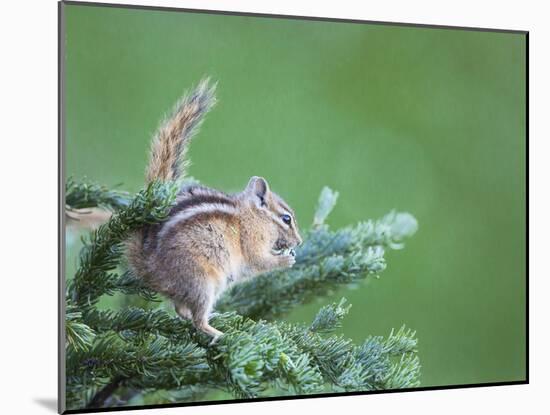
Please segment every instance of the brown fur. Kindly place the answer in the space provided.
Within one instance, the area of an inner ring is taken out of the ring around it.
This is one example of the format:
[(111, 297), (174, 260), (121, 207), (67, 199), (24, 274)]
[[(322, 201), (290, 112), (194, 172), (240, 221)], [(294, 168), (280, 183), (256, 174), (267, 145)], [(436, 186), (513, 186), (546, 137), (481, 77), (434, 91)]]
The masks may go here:
[[(222, 333), (209, 325), (208, 319), (216, 300), (229, 285), (271, 270), (291, 267), (295, 262), (293, 250), (301, 241), (294, 213), (281, 197), (271, 191), (266, 180), (259, 177), (252, 177), (243, 192), (231, 195), (201, 186), (192, 186), (182, 188), (167, 220), (163, 223), (149, 226), (136, 233), (127, 243), (127, 254), (130, 266), (152, 288), (173, 300), (177, 313), (183, 318), (191, 320), (198, 329), (212, 336), (214, 342)], [(151, 159), (147, 174), (147, 181), (158, 180), (181, 180), (188, 162), (185, 158), (191, 132), (201, 121), (201, 116), (212, 106), (209, 102), (214, 100), (213, 91), (204, 80), (191, 95), (182, 99), (171, 119), (163, 123), (154, 140)], [(290, 215), (291, 224), (285, 224), (281, 215)]]

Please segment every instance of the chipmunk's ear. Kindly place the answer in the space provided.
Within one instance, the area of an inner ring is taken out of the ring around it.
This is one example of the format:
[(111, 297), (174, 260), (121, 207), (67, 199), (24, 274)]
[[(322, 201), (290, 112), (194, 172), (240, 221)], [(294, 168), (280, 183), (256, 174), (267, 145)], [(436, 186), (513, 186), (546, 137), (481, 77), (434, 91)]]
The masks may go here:
[(249, 198), (253, 200), (258, 206), (266, 206), (266, 198), (269, 192), (269, 186), (266, 180), (262, 177), (252, 176), (245, 190), (245, 192)]

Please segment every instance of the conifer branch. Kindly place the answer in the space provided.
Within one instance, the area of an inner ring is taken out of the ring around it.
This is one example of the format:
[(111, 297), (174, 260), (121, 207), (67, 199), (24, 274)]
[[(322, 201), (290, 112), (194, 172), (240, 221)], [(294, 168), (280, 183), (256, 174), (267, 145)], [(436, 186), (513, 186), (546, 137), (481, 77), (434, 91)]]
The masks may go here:
[(130, 202), (131, 198), (127, 192), (107, 189), (107, 187), (88, 180), (75, 181), (71, 176), (66, 181), (65, 194), (66, 206), (70, 209), (79, 209), (99, 207), (114, 211), (128, 206)]
[[(297, 263), (293, 269), (261, 276), (229, 291), (216, 306), (219, 313), (212, 316), (212, 325), (225, 333), (213, 346), (210, 338), (162, 307), (159, 297), (128, 271), (120, 271), (119, 266), (123, 258), (123, 241), (135, 230), (146, 224), (163, 221), (174, 202), (178, 187), (173, 183), (153, 183), (131, 199), (126, 195), (88, 182), (83, 184), (72, 181), (67, 184), (67, 205), (77, 207), (107, 207), (115, 212), (109, 221), (85, 238), (77, 272), (69, 282), (67, 291), (66, 342), (67, 396), (69, 409), (115, 406), (132, 402), (157, 403), (198, 399), (208, 390), (219, 389), (241, 398), (252, 398), (269, 394), (312, 394), (330, 391), (364, 391), (418, 386), (420, 371), (415, 333), (403, 327), (386, 337), (370, 336), (359, 346), (341, 335), (332, 334), (342, 325), (351, 307), (344, 300), (321, 308), (311, 324), (292, 324), (272, 319), (341, 285), (356, 283), (370, 274), (378, 274), (386, 268), (384, 250), (402, 248), (404, 239), (416, 232), (416, 220), (409, 214), (392, 212), (378, 221), (369, 221), (331, 232), (325, 222), (337, 199), (337, 193), (323, 188), (312, 226), (297, 254)], [(97, 304), (101, 296), (110, 296), (116, 293), (139, 295), (153, 308), (129, 307), (118, 309), (98, 309)]]
[(129, 236), (130, 232), (144, 225), (158, 222), (164, 219), (175, 201), (177, 189), (172, 183), (153, 182), (142, 191), (138, 193), (128, 206), (116, 212), (107, 223), (92, 231), (87, 239), (83, 239), (84, 245), (80, 254), (80, 265), (74, 277), (68, 284), (69, 297), (75, 305), (90, 306), (113, 285), (113, 280), (117, 278), (117, 274), (111, 273), (118, 265), (123, 253), (123, 241)]

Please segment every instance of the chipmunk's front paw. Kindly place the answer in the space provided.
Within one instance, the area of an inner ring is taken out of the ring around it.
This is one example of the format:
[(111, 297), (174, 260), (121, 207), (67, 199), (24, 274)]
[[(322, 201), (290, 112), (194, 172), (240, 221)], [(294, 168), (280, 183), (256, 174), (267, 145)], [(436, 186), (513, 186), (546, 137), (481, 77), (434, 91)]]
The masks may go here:
[(275, 266), (275, 268), (289, 268), (293, 266), (296, 262), (295, 256), (296, 256), (295, 250), (292, 248), (281, 248), (275, 249), (275, 248), (271, 250), (271, 256), (274, 257), (274, 261), (271, 261), (271, 264)]
[(282, 268), (289, 268), (293, 266), (296, 262), (296, 260), (295, 256), (288, 254), (290, 255), (281, 255), (280, 258), (280, 264)]

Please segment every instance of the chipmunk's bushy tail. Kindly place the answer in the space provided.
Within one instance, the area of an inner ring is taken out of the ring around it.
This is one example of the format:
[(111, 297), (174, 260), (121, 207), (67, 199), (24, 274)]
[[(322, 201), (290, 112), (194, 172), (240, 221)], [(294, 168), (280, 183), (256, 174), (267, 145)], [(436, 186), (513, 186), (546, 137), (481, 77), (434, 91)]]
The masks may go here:
[(150, 161), (146, 173), (146, 179), (147, 183), (157, 180), (167, 181), (176, 180), (183, 178), (190, 163), (186, 156), (189, 143), (201, 124), (204, 116), (216, 103), (215, 92), (216, 85), (210, 83), (209, 78), (200, 81), (196, 88), (181, 98), (176, 104), (170, 116), (164, 119), (156, 133), (152, 143)]
[[(150, 161), (146, 171), (146, 183), (156, 180), (166, 181), (183, 179), (190, 163), (186, 156), (188, 146), (192, 138), (197, 131), (205, 115), (216, 103), (215, 92), (216, 84), (211, 84), (208, 78), (201, 81), (190, 93), (184, 95), (176, 104), (171, 114), (162, 121), (152, 141)], [(126, 253), (129, 267), (136, 275), (147, 280), (151, 272), (148, 262), (148, 256), (146, 252), (148, 244), (147, 236), (155, 230), (155, 225), (148, 225), (132, 233), (126, 241)]]

